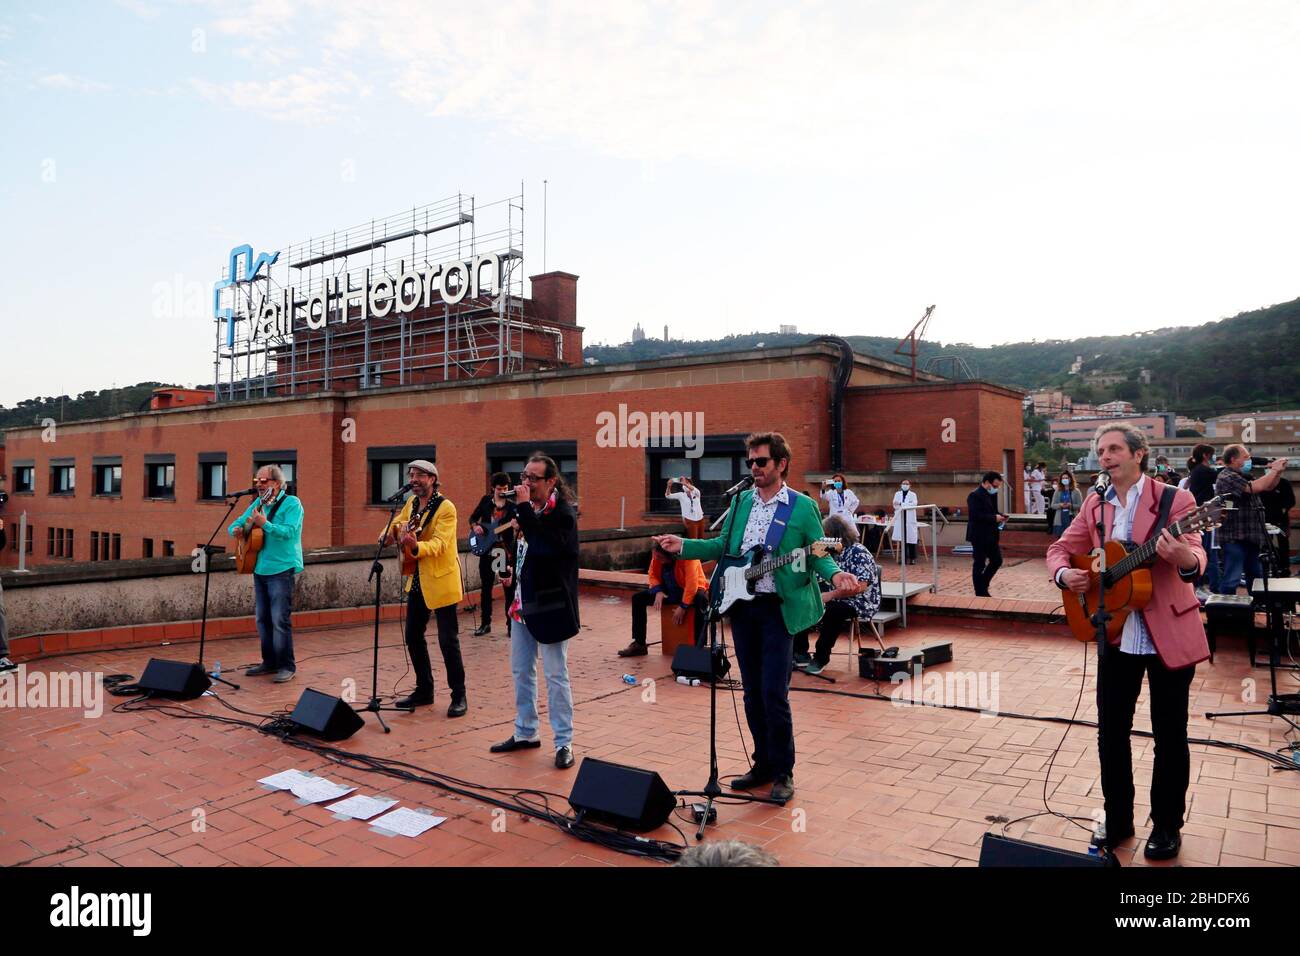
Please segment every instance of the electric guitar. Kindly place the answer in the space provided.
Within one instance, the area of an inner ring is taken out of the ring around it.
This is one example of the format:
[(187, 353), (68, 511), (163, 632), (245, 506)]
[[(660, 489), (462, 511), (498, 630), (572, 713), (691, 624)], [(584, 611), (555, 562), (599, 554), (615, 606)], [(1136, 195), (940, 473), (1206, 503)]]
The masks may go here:
[[(262, 528), (245, 524), (244, 532), (237, 541), (235, 559), (236, 569), (239, 574), (254, 574), (258, 555), (264, 544), (265, 536)], [(253, 514), (262, 513), (274, 498), (269, 490), (268, 494), (258, 499)]]
[[(1135, 611), (1139, 611), (1149, 603), (1153, 590), (1150, 567), (1155, 561), (1158, 535), (1141, 545), (1115, 540), (1104, 542), (1105, 580), (1106, 587), (1105, 606), (1111, 617), (1107, 624), (1107, 640), (1111, 643), (1118, 641), (1128, 616)], [(1091, 618), (1097, 608), (1100, 586), (1102, 557), (1096, 549), (1090, 553), (1071, 556), (1071, 567), (1089, 572), (1090, 578), (1087, 593), (1065, 592), (1064, 605), (1068, 626), (1077, 639), (1085, 642), (1095, 640), (1096, 634)], [(1203, 533), (1219, 526), (1225, 503), (1221, 496), (1216, 496), (1182, 518), (1166, 526), (1175, 539), (1189, 533)]]
[(497, 527), (511, 525), (513, 518), (508, 519), (503, 518), (499, 520), (491, 520), (480, 523), (484, 530), (482, 535), (471, 532), (469, 540), (469, 550), (475, 555), (480, 557), (490, 552), (498, 540)]
[(806, 548), (797, 548), (782, 556), (774, 556), (760, 560), (765, 552), (760, 544), (742, 556), (724, 555), (718, 559), (710, 585), (710, 597), (714, 608), (718, 614), (724, 614), (738, 601), (752, 600), (755, 595), (754, 587), (758, 579), (780, 567), (807, 559), (809, 552), (817, 558), (843, 550), (843, 543), (837, 538), (820, 538)]

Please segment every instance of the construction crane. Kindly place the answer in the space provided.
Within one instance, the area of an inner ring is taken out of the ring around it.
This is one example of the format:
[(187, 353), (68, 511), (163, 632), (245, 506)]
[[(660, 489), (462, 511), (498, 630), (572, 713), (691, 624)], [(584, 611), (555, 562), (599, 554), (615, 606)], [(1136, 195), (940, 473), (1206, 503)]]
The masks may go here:
[(914, 384), (917, 380), (917, 366), (918, 346), (925, 333), (930, 318), (936, 306), (932, 304), (925, 311), (924, 315), (914, 326), (907, 337), (901, 340), (894, 354), (910, 356), (911, 379)]

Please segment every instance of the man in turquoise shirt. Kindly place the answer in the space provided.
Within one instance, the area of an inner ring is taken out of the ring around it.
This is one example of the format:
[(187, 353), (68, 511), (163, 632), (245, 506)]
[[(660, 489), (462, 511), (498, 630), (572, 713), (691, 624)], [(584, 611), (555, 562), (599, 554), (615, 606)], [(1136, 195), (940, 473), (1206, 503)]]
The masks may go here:
[(257, 555), (254, 571), (255, 613), (261, 643), (262, 663), (246, 670), (247, 677), (274, 673), (274, 682), (283, 683), (293, 679), (296, 669), (293, 651), (291, 622), (294, 575), (303, 571), (301, 538), (304, 513), (300, 500), (284, 489), (284, 473), (278, 466), (271, 465), (260, 468), (254, 481), (260, 495), (229, 528), (229, 533), (239, 541), (249, 528), (260, 528), (263, 533), (263, 544)]
[[(824, 604), (815, 577), (831, 581), (836, 588), (857, 588), (857, 577), (839, 569), (832, 558), (811, 556), (783, 566), (757, 580), (754, 599), (737, 601), (729, 612), (733, 644), (742, 679), (746, 717), (754, 744), (752, 771), (730, 782), (733, 789), (746, 790), (771, 782), (771, 799), (784, 803), (793, 796), (794, 736), (788, 693), (793, 661), (793, 635), (808, 630), (822, 618)], [(750, 472), (755, 488), (737, 495), (721, 536), (705, 540), (685, 540), (673, 534), (652, 538), (669, 553), (703, 561), (716, 560), (724, 554), (741, 555), (773, 542), (772, 552), (780, 556), (808, 546), (822, 537), (821, 515), (817, 503), (784, 484), (792, 452), (780, 432), (753, 434), (746, 439)], [(768, 533), (781, 514), (787, 515), (784, 528)]]

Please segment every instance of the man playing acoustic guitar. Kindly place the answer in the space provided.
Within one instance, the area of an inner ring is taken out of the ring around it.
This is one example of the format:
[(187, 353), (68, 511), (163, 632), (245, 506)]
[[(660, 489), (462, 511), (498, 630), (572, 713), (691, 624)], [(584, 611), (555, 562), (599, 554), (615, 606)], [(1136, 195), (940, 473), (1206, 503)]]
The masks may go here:
[(255, 618), (261, 642), (262, 663), (246, 670), (247, 677), (274, 673), (274, 682), (282, 683), (292, 680), (296, 672), (293, 647), (291, 618), (295, 575), (301, 573), (304, 567), (301, 542), (304, 514), (300, 499), (286, 492), (283, 472), (277, 465), (267, 465), (257, 471), (255, 481), (259, 496), (229, 528), (229, 533), (238, 541), (255, 529), (262, 531), (263, 542), (256, 556), (254, 571)]
[(416, 688), (412, 694), (395, 702), (398, 707), (429, 706), (434, 701), (434, 683), (425, 633), (431, 615), (436, 619), (439, 643), (452, 696), (446, 716), (453, 718), (462, 717), (467, 710), (465, 675), (458, 635), (457, 607), (463, 595), (457, 549), (456, 531), (457, 521), (455, 505), (438, 493), (438, 470), (431, 461), (416, 460), (409, 463), (407, 476), (413, 492), (386, 533), (386, 543), (396, 542), (406, 565), (414, 558), (415, 568), (403, 570), (408, 598), (405, 639), (416, 678)]
[[(1187, 735), (1189, 692), (1196, 665), (1210, 656), (1193, 583), (1205, 568), (1206, 557), (1198, 533), (1174, 537), (1167, 526), (1197, 510), (1193, 494), (1148, 479), (1144, 473), (1149, 450), (1145, 433), (1128, 423), (1100, 426), (1094, 439), (1101, 470), (1109, 476), (1110, 486), (1104, 493), (1106, 540), (1147, 542), (1160, 520), (1162, 491), (1173, 495), (1167, 521), (1156, 542), (1149, 603), (1126, 617), (1118, 640), (1112, 639), (1103, 653), (1098, 672), (1098, 748), (1106, 815), (1098, 841), (1111, 850), (1134, 834), (1134, 789), (1130, 740), (1134, 712), (1144, 672), (1150, 688), (1151, 721), (1155, 744), (1150, 816), (1153, 826), (1143, 854), (1153, 860), (1171, 859), (1179, 853), (1190, 767)], [(1096, 525), (1103, 497), (1092, 493), (1086, 499), (1079, 516), (1048, 549), (1047, 565), (1057, 586), (1084, 595), (1093, 583), (1090, 571), (1072, 567), (1072, 556), (1088, 554), (1101, 546)]]

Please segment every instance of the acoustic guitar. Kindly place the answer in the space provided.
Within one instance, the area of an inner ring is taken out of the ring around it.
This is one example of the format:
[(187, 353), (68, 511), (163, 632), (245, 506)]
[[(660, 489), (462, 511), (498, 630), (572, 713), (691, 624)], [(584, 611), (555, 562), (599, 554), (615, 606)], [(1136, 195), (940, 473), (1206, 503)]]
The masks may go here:
[(843, 545), (840, 539), (827, 537), (816, 540), (807, 548), (797, 548), (782, 556), (774, 556), (760, 560), (765, 550), (759, 544), (742, 556), (724, 555), (718, 559), (710, 585), (711, 600), (718, 614), (726, 613), (736, 601), (751, 600), (755, 597), (755, 586), (758, 579), (780, 567), (807, 559), (809, 552), (817, 557), (842, 551)]
[[(1153, 590), (1150, 567), (1156, 558), (1157, 535), (1141, 545), (1115, 540), (1104, 542), (1104, 562), (1106, 570), (1102, 573), (1102, 556), (1097, 549), (1089, 553), (1070, 556), (1071, 568), (1088, 571), (1090, 576), (1088, 590), (1083, 594), (1065, 591), (1064, 604), (1068, 626), (1077, 639), (1085, 642), (1095, 640), (1096, 634), (1091, 618), (1097, 608), (1101, 579), (1104, 572), (1106, 586), (1105, 605), (1111, 617), (1107, 624), (1107, 641), (1113, 643), (1119, 639), (1128, 616), (1149, 604)], [(1166, 525), (1175, 539), (1189, 533), (1203, 533), (1219, 526), (1225, 503), (1221, 496), (1216, 496), (1179, 520)]]
[[(264, 544), (265, 535), (262, 528), (245, 524), (243, 535), (236, 542), (235, 564), (238, 574), (254, 574), (258, 555)], [(275, 497), (269, 490), (266, 495), (260, 498), (255, 505), (253, 513), (262, 513)]]
[[(442, 499), (440, 495), (434, 494), (423, 509), (413, 508), (413, 512), (405, 527), (404, 533), (413, 534), (418, 539), (429, 519), (436, 510)], [(400, 547), (400, 540), (401, 534), (399, 534), (399, 549), (401, 556), (401, 576), (406, 577), (415, 575), (418, 565), (418, 555), (412, 553), (405, 548)]]

